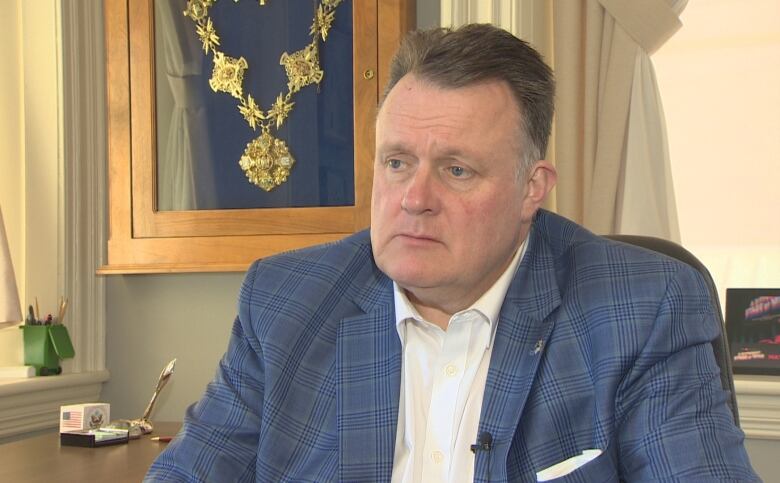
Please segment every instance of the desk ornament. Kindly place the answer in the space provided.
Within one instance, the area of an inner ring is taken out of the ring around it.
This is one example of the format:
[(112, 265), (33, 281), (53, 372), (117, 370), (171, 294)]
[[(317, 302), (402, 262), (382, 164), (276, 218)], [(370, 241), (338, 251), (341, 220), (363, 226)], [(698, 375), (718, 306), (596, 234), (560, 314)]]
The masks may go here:
[(112, 421), (107, 427), (111, 429), (123, 429), (129, 431), (129, 437), (134, 440), (144, 434), (148, 434), (153, 432), (154, 428), (153, 422), (149, 419), (157, 399), (160, 393), (173, 374), (175, 366), (176, 359), (172, 359), (163, 370), (160, 375), (151, 399), (144, 412), (141, 418), (128, 420), (129, 419), (123, 419)]
[(95, 447), (127, 443), (129, 438), (129, 433), (127, 429), (109, 429), (102, 427), (109, 419), (110, 405), (106, 403), (87, 403), (63, 406), (60, 407), (60, 444), (66, 446)]
[(79, 431), (99, 428), (105, 425), (110, 419), (110, 404), (106, 403), (85, 403), (81, 404), (68, 405), (60, 407), (60, 433), (75, 431)]
[[(192, 19), (197, 25), (196, 31), (205, 54), (213, 51), (214, 67), (209, 84), (214, 92), (225, 92), (238, 100), (238, 110), (253, 131), (260, 127), (261, 135), (248, 143), (239, 163), (249, 181), (266, 191), (270, 191), (286, 181), (295, 162), (293, 155), (284, 141), (271, 135), (272, 128), (278, 131), (294, 107), (293, 95), (308, 85), (315, 84), (319, 85), (324, 75), (319, 60), (319, 38), (324, 43), (335, 18), (335, 9), (342, 0), (321, 0), (315, 11), (309, 33), (312, 41), (302, 49), (292, 53), (282, 52), (279, 64), (284, 67), (288, 80), (286, 93), (280, 92), (270, 109), (263, 111), (251, 94), (245, 94), (243, 89), (244, 73), (250, 67), (244, 57), (230, 57), (220, 50), (220, 39), (208, 10), (218, 0), (189, 0), (184, 15)], [(261, 0), (261, 6), (266, 4)]]

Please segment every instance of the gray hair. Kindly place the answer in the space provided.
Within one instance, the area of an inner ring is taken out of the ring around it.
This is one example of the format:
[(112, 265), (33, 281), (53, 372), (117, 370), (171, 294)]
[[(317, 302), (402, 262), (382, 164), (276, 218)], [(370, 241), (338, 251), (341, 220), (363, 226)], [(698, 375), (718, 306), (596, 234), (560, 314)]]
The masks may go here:
[(414, 31), (406, 35), (391, 62), (390, 78), (381, 98), (380, 107), (387, 95), (401, 78), (410, 73), (437, 86), (444, 88), (458, 88), (494, 80), (507, 82), (519, 108), (522, 153), (518, 174), (522, 175), (538, 160), (544, 159), (550, 134), (554, 107), (554, 96), (555, 84), (552, 71), (544, 62), (542, 56), (527, 43), (504, 30), (489, 24), (469, 24), (456, 29), (442, 28)]

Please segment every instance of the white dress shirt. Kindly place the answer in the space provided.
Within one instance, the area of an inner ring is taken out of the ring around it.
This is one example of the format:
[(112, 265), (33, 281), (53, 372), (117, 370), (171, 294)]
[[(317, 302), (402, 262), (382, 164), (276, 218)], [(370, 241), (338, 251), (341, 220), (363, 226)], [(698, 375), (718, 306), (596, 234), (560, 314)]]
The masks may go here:
[(405, 482), (460, 482), (473, 481), (474, 456), (469, 447), (476, 442), (482, 402), (499, 313), (509, 285), (525, 251), (526, 243), (522, 243), (508, 267), (493, 285), (472, 306), (453, 315), (450, 319), (446, 331), (423, 319), (398, 285), (394, 283), (394, 298), (397, 330), (401, 341), (403, 353), (399, 410), (392, 479), (392, 483)]

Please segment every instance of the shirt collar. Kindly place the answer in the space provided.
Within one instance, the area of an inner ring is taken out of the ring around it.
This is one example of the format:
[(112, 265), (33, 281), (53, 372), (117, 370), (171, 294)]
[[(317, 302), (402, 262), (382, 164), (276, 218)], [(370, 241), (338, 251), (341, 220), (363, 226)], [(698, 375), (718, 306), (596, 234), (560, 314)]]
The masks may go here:
[[(492, 342), (501, 308), (510, 284), (525, 253), (527, 245), (527, 237), (517, 250), (510, 264), (492, 286), (471, 306), (453, 315), (453, 317), (468, 311), (474, 310), (482, 314), (491, 328), (491, 336), (488, 345)], [(394, 298), (396, 327), (403, 346), (405, 342), (405, 320), (410, 319), (426, 321), (409, 300), (404, 291), (397, 283), (393, 280), (393, 294)]]

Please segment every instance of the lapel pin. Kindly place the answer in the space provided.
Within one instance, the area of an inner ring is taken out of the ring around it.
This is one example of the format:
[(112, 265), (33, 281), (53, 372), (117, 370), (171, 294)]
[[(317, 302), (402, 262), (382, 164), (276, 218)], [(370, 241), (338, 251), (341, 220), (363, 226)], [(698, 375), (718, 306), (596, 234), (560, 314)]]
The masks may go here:
[(531, 351), (531, 355), (537, 355), (540, 353), (543, 348), (544, 344), (543, 340), (538, 340), (535, 345), (533, 350)]

